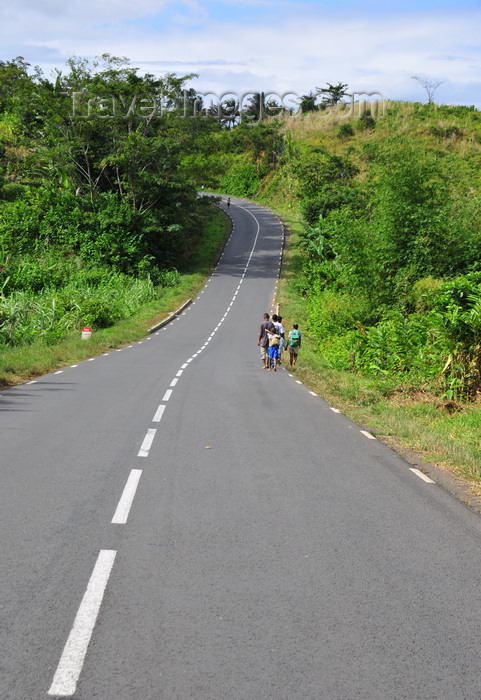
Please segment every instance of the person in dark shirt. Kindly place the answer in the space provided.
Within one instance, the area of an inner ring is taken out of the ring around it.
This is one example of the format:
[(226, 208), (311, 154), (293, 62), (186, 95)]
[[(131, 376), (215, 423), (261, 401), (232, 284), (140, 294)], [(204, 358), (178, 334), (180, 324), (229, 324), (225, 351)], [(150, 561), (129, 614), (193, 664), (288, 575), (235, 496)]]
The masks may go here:
[(269, 348), (269, 333), (266, 331), (273, 333), (277, 330), (274, 325), (270, 319), (270, 315), (264, 312), (263, 321), (260, 326), (258, 337), (258, 343), (257, 343), (261, 350), (261, 354), (262, 368), (267, 370), (269, 367), (268, 346)]

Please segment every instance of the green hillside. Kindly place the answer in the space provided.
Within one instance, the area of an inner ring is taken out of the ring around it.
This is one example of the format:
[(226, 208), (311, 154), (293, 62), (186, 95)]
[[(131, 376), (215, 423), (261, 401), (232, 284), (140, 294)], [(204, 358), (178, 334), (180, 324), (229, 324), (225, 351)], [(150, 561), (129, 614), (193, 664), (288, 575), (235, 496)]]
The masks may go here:
[(316, 113), (284, 119), (285, 162), (264, 181), (261, 191), (262, 199), (285, 206), (300, 223), (292, 288), (306, 300), (306, 317), (309, 333), (330, 366), (376, 378), (387, 395), (393, 390), (422, 389), (451, 400), (475, 400), (481, 386), (479, 358), (481, 259), (481, 113), (471, 108), (450, 108), (431, 105), (391, 104), (382, 117), (349, 119)]
[[(303, 105), (311, 111), (291, 114), (255, 95), (243, 112), (233, 99), (222, 105), (204, 105), (189, 85), (194, 76), (141, 76), (128, 60), (105, 55), (92, 62), (75, 57), (52, 82), (19, 58), (0, 64), (0, 384), (7, 386), (71, 360), (74, 355), (120, 344), (144, 333), (147, 325), (198, 289), (226, 234), (225, 222), (198, 190), (255, 198), (277, 211), (290, 227), (278, 300), (285, 321), (300, 323), (305, 339), (297, 372), (307, 383), (375, 433), (420, 451), (480, 481), (481, 309), (481, 113), (473, 108), (400, 103), (355, 106), (351, 116), (341, 104)], [(83, 324), (93, 326), (95, 341), (88, 348), (78, 340)]]
[(382, 117), (354, 118), (314, 113), (285, 118), (282, 125), (285, 149), (280, 166), (265, 178), (257, 197), (280, 212), (290, 225), (291, 241), (286, 256), (279, 302), (284, 316), (301, 323), (308, 338), (304, 364), (297, 372), (317, 391), (384, 440), (413, 449), (478, 483), (481, 471), (480, 433), (481, 309), (481, 113), (473, 108), (399, 103), (391, 103)]

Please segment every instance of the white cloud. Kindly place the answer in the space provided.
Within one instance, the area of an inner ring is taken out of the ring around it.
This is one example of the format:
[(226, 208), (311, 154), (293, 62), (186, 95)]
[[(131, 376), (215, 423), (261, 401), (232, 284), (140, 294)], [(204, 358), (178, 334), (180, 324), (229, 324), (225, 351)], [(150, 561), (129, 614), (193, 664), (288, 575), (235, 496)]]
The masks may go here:
[[(224, 91), (269, 90), (283, 92), (290, 89), (302, 94), (327, 83), (345, 82), (353, 89), (381, 91), (387, 98), (425, 101), (422, 88), (412, 80), (411, 75), (422, 75), (445, 80), (435, 96), (442, 102), (481, 105), (481, 51), (479, 47), (481, 12), (464, 11), (453, 6), (453, 11), (420, 12), (391, 15), (387, 13), (348, 17), (344, 13), (326, 12), (307, 2), (300, 13), (297, 3), (284, 3), (278, 17), (272, 9), (269, 22), (208, 21), (208, 3), (192, 0), (175, 5), (157, 0), (90, 0), (65, 2), (58, 0), (44, 0), (34, 8), (27, 0), (0, 9), (0, 59), (7, 60), (19, 54), (32, 64), (39, 63), (47, 73), (53, 65), (61, 68), (65, 59), (73, 55), (92, 57), (105, 52), (130, 58), (133, 65), (150, 72), (199, 73), (200, 78), (191, 84), (200, 90)], [(182, 16), (182, 21), (174, 22), (172, 11)], [(187, 18), (194, 20), (195, 28), (182, 22)], [(229, 14), (223, 2), (223, 15)]]

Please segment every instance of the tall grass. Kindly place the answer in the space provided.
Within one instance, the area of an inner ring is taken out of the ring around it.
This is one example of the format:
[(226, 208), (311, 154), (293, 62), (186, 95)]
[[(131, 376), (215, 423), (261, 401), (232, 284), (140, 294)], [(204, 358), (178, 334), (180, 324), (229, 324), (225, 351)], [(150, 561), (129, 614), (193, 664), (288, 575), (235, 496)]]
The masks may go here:
[(298, 233), (303, 229), (299, 216), (286, 206), (285, 202), (281, 205), (264, 196), (263, 202), (279, 214), (288, 225), (287, 247), (284, 252), (282, 269), (276, 300), (285, 327), (289, 328), (293, 322), (297, 322), (303, 332), (303, 342), (296, 369), (296, 376), (333, 406), (338, 408), (361, 426), (369, 430), (388, 445), (417, 452), (417, 463), (423, 460), (434, 463), (468, 483), (472, 493), (481, 493), (481, 407), (479, 402), (464, 404), (454, 404), (422, 390), (410, 393), (385, 392), (376, 377), (366, 377), (353, 372), (332, 367), (319, 348), (319, 341), (306, 332), (309, 315), (309, 300), (296, 291), (296, 281), (299, 269), (297, 245)]
[[(0, 387), (14, 385), (75, 361), (98, 354), (142, 338), (150, 328), (198, 292), (214, 264), (229, 233), (229, 221), (223, 212), (215, 209), (205, 218), (202, 240), (190, 259), (188, 272), (180, 273), (174, 269), (161, 272), (158, 285), (154, 285), (150, 279), (133, 279), (119, 273), (108, 274), (103, 281), (97, 279), (96, 283), (84, 284), (81, 279), (73, 280), (63, 289), (53, 291), (46, 289), (38, 294), (16, 292), (8, 298), (0, 298)], [(93, 333), (89, 341), (82, 340), (81, 328), (86, 325), (93, 327)]]
[(105, 281), (97, 285), (87, 285), (75, 280), (60, 290), (47, 289), (37, 294), (17, 290), (7, 297), (0, 299), (0, 342), (14, 346), (29, 344), (39, 339), (45, 342), (53, 342), (86, 325), (98, 328), (105, 328), (120, 320), (134, 315), (142, 305), (160, 296), (162, 287), (154, 287), (150, 278), (141, 280), (129, 278), (119, 272), (108, 276)]

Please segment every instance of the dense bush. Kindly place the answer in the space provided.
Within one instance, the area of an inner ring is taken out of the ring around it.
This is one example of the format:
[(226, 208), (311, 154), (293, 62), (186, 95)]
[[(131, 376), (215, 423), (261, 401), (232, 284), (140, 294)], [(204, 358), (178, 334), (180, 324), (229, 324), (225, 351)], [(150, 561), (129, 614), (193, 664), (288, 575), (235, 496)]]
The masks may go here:
[(108, 327), (121, 319), (130, 317), (138, 311), (141, 305), (154, 299), (159, 295), (161, 288), (153, 285), (150, 279), (138, 280), (108, 269), (90, 271), (58, 289), (47, 288), (35, 293), (19, 290), (6, 297), (0, 297), (0, 341), (12, 345), (22, 345), (40, 339), (46, 342), (52, 342), (86, 325), (98, 328)]
[[(127, 60), (105, 54), (92, 61), (79, 57), (68, 60), (68, 69), (52, 83), (36, 71), (31, 75), (23, 58), (0, 64), (0, 340), (15, 345), (41, 338), (50, 342), (85, 323), (103, 328), (135, 312), (140, 303), (151, 300), (163, 287), (178, 285), (180, 273), (203, 240), (205, 218), (214, 200), (198, 197), (197, 189), (220, 184), (233, 195), (253, 196), (282, 151), (282, 138), (275, 123), (224, 128), (219, 118), (193, 115), (194, 90), (188, 91), (192, 102), (186, 104), (186, 115), (174, 108), (184, 102), (185, 81), (190, 77), (139, 75)], [(163, 110), (148, 116), (141, 106), (155, 95)], [(76, 113), (65, 94), (76, 94)]]
[(256, 167), (253, 163), (246, 162), (242, 159), (237, 159), (236, 163), (232, 165), (228, 172), (220, 179), (220, 186), (222, 191), (228, 192), (235, 196), (244, 197), (253, 197), (259, 190), (261, 183)]
[[(481, 205), (476, 133), (467, 135), (471, 123), (479, 124), (478, 112), (468, 109), (443, 112), (442, 117), (461, 117), (470, 122), (443, 124), (435, 111), (424, 106), (414, 110), (413, 131), (394, 129), (395, 118), (389, 114), (386, 122), (376, 121), (376, 131), (359, 129), (355, 135), (346, 132), (351, 142), (344, 156), (334, 151), (344, 133), (333, 129), (331, 141), (324, 137), (322, 147), (302, 150), (302, 159), (293, 160), (291, 168), (299, 185), (299, 203), (306, 223), (299, 239), (298, 271), (291, 288), (307, 297), (308, 330), (329, 364), (373, 377), (390, 388), (395, 385), (426, 386), (448, 397), (474, 398), (481, 389)], [(419, 118), (428, 126), (422, 137), (415, 127)], [(466, 141), (461, 152), (453, 150), (453, 139)]]

